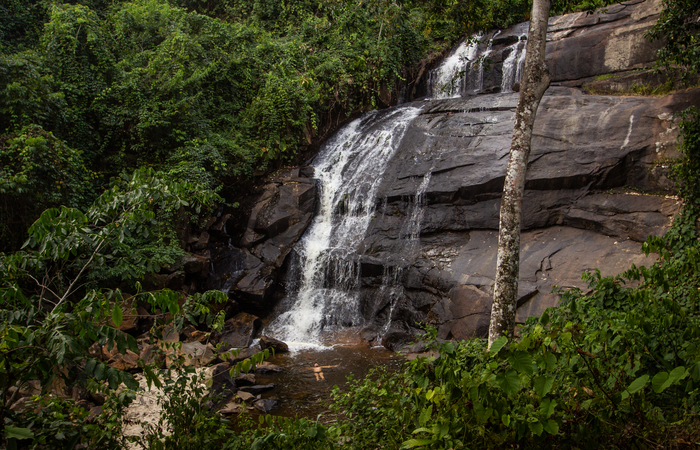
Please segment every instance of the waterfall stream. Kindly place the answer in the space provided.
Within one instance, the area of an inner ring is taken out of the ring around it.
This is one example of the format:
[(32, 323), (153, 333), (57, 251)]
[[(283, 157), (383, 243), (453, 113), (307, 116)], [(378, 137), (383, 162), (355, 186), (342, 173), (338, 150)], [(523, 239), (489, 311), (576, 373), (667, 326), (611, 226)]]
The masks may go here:
[(512, 88), (515, 83), (520, 81), (524, 66), (526, 51), (526, 42), (521, 35), (517, 42), (506, 49), (511, 51), (503, 63), (502, 75), (501, 92), (513, 92)]
[[(362, 325), (359, 296), (361, 243), (376, 209), (376, 194), (390, 160), (396, 151), (410, 122), (421, 112), (416, 106), (399, 106), (388, 110), (371, 112), (345, 126), (324, 145), (312, 163), (320, 190), (320, 206), (317, 214), (301, 241), (296, 246), (295, 279), (284, 302), (284, 309), (267, 327), (265, 333), (288, 342), (293, 347), (324, 345), (333, 340), (333, 332), (348, 327)], [(434, 99), (454, 98), (466, 94), (477, 95), (483, 88), (484, 65), (492, 50), (493, 38), (497, 36), (498, 31), (485, 43), (482, 35), (462, 42), (429, 76), (429, 91)], [(402, 294), (399, 279), (403, 270), (418, 249), (425, 204), (425, 196), (432, 176), (430, 172), (416, 178), (416, 193), (408, 199), (407, 220), (398, 236), (405, 244), (406, 261), (386, 266), (378, 294), (387, 301), (386, 322), (380, 334), (389, 330), (394, 306)], [(524, 60), (524, 42), (522, 38), (512, 45), (503, 67), (503, 90), (508, 91), (519, 78)]]
[(455, 50), (445, 59), (439, 67), (431, 71), (428, 83), (431, 97), (435, 99), (452, 98), (461, 96), (462, 90), (462, 80), (465, 70), (476, 58), (481, 37), (477, 37), (461, 42)]
[(320, 210), (297, 248), (301, 270), (299, 291), (292, 294), (295, 299), (290, 308), (271, 322), (266, 332), (290, 343), (322, 344), (321, 331), (330, 331), (335, 325), (346, 326), (358, 325), (361, 319), (357, 299), (359, 268), (357, 246), (362, 240), (375, 210), (375, 194), (381, 182), (386, 166), (396, 150), (410, 121), (419, 114), (420, 109), (413, 107), (400, 107), (389, 110), (371, 112), (347, 125), (325, 144), (313, 162), (316, 178), (321, 182)]

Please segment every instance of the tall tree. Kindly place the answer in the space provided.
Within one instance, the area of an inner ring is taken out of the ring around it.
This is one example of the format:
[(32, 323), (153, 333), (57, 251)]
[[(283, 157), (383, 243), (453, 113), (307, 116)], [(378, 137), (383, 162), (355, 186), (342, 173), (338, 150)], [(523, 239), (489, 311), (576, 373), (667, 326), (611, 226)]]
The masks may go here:
[(550, 83), (549, 73), (545, 60), (545, 52), (547, 28), (551, 3), (550, 0), (534, 0), (530, 21), (524, 73), (520, 88), (520, 94), (515, 116), (515, 122), (500, 211), (499, 240), (494, 296), (489, 332), (489, 347), (498, 338), (502, 336), (512, 337), (514, 334), (520, 257), (520, 232), (523, 197), (527, 166), (531, 148), (532, 132), (538, 106)]

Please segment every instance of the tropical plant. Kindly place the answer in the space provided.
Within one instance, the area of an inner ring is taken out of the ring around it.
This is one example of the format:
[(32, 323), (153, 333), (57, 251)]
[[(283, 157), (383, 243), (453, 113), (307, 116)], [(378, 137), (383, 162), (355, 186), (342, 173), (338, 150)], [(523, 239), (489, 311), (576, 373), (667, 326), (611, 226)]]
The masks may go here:
[[(28, 380), (38, 380), (43, 389), (48, 389), (53, 379), (62, 378), (67, 382), (85, 384), (89, 378), (107, 383), (112, 390), (122, 383), (133, 389), (139, 387), (131, 375), (112, 368), (92, 357), (87, 349), (93, 344), (116, 346), (119, 352), (138, 351), (135, 339), (116, 330), (122, 321), (121, 289), (108, 287), (115, 281), (137, 281), (166, 264), (173, 264), (182, 251), (168, 226), (161, 220), (181, 208), (191, 207), (195, 212), (208, 207), (218, 198), (209, 191), (201, 191), (186, 183), (167, 183), (152, 170), (141, 170), (116, 182), (84, 212), (74, 208), (47, 209), (29, 229), (29, 237), (22, 251), (8, 255), (0, 254), (0, 377), (0, 419), (10, 418), (9, 426), (17, 428), (20, 418), (8, 411), (20, 389)], [(178, 312), (178, 295), (167, 291), (138, 293), (140, 298), (163, 310)]]

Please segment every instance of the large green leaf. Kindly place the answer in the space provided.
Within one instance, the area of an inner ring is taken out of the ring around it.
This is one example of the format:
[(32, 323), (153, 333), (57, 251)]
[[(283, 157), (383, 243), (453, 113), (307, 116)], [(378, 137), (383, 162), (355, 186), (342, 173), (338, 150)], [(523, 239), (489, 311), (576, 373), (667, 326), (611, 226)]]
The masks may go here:
[(538, 421), (539, 422), (532, 422), (528, 423), (528, 425), (532, 433), (538, 436), (542, 434), (543, 428), (544, 428), (542, 423)]
[(10, 425), (5, 425), (5, 438), (8, 439), (12, 438), (20, 440), (26, 439), (30, 439), (34, 438), (34, 433), (28, 428), (21, 428)]
[(555, 400), (549, 399), (544, 399), (540, 404), (540, 412), (544, 417), (545, 418), (549, 418), (554, 412), (557, 403)]
[(652, 387), (654, 392), (658, 393), (662, 392), (673, 384), (686, 377), (688, 373), (684, 366), (680, 366), (673, 369), (670, 373), (666, 372), (660, 372), (655, 375), (652, 380)]
[(534, 378), (533, 385), (534, 385), (535, 393), (540, 397), (545, 397), (551, 390), (553, 386), (554, 382), (554, 377), (548, 376), (539, 376)]
[(550, 434), (554, 435), (558, 434), (559, 430), (559, 426), (558, 422), (552, 419), (549, 419), (544, 426), (544, 431), (545, 431)]
[(405, 449), (412, 448), (421, 447), (434, 444), (438, 442), (437, 440), (427, 439), (409, 439), (401, 444), (401, 449)]
[(520, 373), (525, 373), (531, 376), (534, 372), (535, 368), (534, 359), (527, 353), (523, 351), (515, 351), (508, 359), (515, 370)]
[(497, 354), (508, 342), (508, 338), (504, 336), (501, 336), (494, 341), (489, 349), (489, 352), (492, 356)]
[(633, 394), (639, 391), (644, 388), (647, 384), (649, 380), (649, 376), (650, 375), (646, 374), (639, 377), (636, 379), (628, 386), (627, 391), (631, 394)]
[(499, 373), (496, 377), (496, 381), (499, 386), (507, 395), (512, 396), (516, 394), (520, 390), (521, 386), (521, 382), (518, 374), (515, 370), (509, 369), (504, 372)]
[(123, 319), (123, 314), (121, 306), (115, 303), (112, 312), (112, 320), (116, 328), (120, 327)]

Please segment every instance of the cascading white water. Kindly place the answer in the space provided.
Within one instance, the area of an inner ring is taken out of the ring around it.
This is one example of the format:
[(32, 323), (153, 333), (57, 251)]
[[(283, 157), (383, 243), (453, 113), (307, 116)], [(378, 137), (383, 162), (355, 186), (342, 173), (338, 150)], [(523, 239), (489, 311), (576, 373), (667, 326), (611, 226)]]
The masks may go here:
[(439, 67), (430, 72), (429, 84), (431, 97), (435, 99), (453, 98), (461, 96), (462, 86), (462, 79), (464, 75), (465, 68), (476, 58), (480, 41), (480, 35), (463, 42), (446, 58), (445, 58)]
[[(388, 163), (399, 146), (408, 125), (421, 111), (417, 107), (398, 107), (380, 112), (373, 111), (347, 125), (325, 144), (312, 164), (320, 186), (320, 209), (303, 238), (296, 246), (298, 258), (298, 289), (289, 295), (289, 307), (269, 324), (265, 332), (298, 347), (306, 344), (323, 345), (323, 332), (363, 323), (359, 307), (360, 254), (357, 247), (363, 240), (376, 206), (376, 194)], [(458, 97), (464, 92), (479, 93), (483, 88), (484, 63), (491, 53), (491, 47), (497, 31), (484, 47), (481, 36), (462, 43), (430, 76), (430, 91), (434, 99)], [(398, 237), (406, 243), (404, 255), (406, 261), (394, 261), (385, 265), (382, 285), (376, 295), (385, 299), (387, 319), (382, 332), (389, 330), (393, 310), (403, 293), (398, 279), (419, 248), (420, 233), (425, 207), (425, 197), (432, 175), (431, 170), (424, 175), (408, 205), (408, 218)], [(516, 46), (508, 60), (518, 78), (520, 54)], [(484, 51), (479, 54), (479, 45)]]
[(463, 91), (472, 94), (478, 94), (483, 88), (483, 80), (485, 65), (492, 51), (493, 40), (501, 33), (497, 30), (489, 40), (486, 49), (469, 63), (463, 79)]
[(292, 294), (294, 299), (290, 309), (278, 316), (267, 328), (267, 333), (291, 343), (304, 343), (321, 344), (320, 331), (338, 325), (358, 325), (361, 320), (357, 298), (359, 267), (357, 246), (362, 240), (375, 210), (375, 194), (380, 184), (386, 167), (402, 139), (408, 124), (419, 114), (420, 109), (413, 107), (399, 107), (391, 110), (381, 112), (373, 111), (347, 125), (325, 144), (314, 161), (315, 176), (320, 182), (320, 210), (297, 248), (300, 257), (301, 281), (299, 291)]
[(425, 174), (421, 183), (418, 187), (414, 198), (410, 208), (409, 219), (407, 223), (405, 233), (402, 229), (401, 238), (408, 238), (410, 246), (409, 258), (411, 257), (415, 246), (420, 236), (421, 224), (424, 216), (425, 198), (425, 194), (429, 185), (432, 174), (430, 171)]
[(518, 41), (507, 48), (510, 52), (503, 63), (502, 72), (501, 92), (513, 92), (512, 88), (515, 83), (520, 81), (522, 75), (522, 71), (525, 59), (526, 49), (526, 42), (520, 37)]

